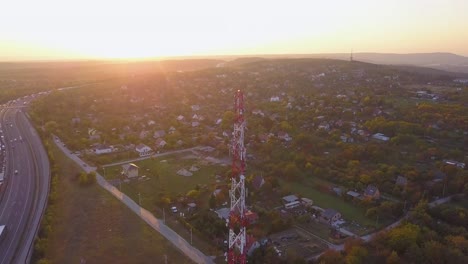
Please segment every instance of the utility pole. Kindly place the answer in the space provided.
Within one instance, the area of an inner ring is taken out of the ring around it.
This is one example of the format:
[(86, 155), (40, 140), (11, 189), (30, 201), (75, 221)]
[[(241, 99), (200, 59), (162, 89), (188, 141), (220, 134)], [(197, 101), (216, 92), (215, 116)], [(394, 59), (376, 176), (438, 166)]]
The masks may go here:
[(193, 232), (192, 234), (193, 230), (192, 232), (193, 227), (191, 227), (190, 231), (191, 245), (193, 244)]
[(139, 200), (139, 204), (141, 207), (141, 197), (140, 193), (138, 193)]
[(163, 207), (163, 223), (165, 223), (165, 210)]

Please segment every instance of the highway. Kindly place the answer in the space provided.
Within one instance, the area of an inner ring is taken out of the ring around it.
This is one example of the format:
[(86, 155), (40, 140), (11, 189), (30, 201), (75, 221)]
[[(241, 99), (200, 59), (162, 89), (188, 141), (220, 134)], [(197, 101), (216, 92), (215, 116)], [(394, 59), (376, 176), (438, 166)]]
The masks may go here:
[(22, 109), (25, 105), (24, 100), (17, 100), (7, 107), (0, 108), (0, 132), (5, 146), (3, 163), (5, 177), (0, 190), (0, 225), (7, 225), (6, 235), (0, 243), (0, 264), (15, 263), (29, 263), (32, 253), (35, 238), (37, 234), (42, 216), (46, 206), (49, 188), (50, 176), (49, 163), (46, 152), (39, 137), (27, 118)]

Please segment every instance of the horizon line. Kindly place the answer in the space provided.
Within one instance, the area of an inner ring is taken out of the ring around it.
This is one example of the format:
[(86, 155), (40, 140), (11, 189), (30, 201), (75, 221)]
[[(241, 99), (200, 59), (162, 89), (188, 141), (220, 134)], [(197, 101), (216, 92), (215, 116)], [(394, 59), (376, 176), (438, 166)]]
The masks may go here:
[[(256, 54), (226, 54), (204, 55), (185, 55), (163, 56), (146, 57), (124, 58), (98, 58), (88, 57), (78, 58), (80, 57), (72, 58), (57, 58), (33, 59), (35, 58), (27, 59), (5, 59), (0, 56), (0, 63), (41, 62), (89, 62), (96, 61), (94, 62), (104, 61), (108, 62), (113, 61), (128, 62), (151, 61), (178, 60), (200, 59), (217, 58), (233, 59), (245, 57), (259, 57), (266, 56), (264, 57), (297, 56), (309, 56), (332, 55), (347, 55), (352, 54), (349, 52), (325, 52), (321, 53), (276, 53), (264, 54), (260, 53)], [(367, 52), (353, 52), (353, 55), (366, 54), (398, 55), (419, 55), (440, 54), (453, 55), (468, 58), (468, 53), (467, 55), (441, 51), (427, 52), (398, 53), (390, 52)]]

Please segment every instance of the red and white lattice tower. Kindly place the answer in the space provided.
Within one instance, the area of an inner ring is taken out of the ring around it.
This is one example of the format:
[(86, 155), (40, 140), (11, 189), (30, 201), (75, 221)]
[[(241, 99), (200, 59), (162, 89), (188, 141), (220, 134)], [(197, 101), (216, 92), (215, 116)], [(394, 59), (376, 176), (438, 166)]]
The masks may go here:
[(228, 221), (229, 234), (227, 260), (229, 264), (238, 263), (246, 263), (246, 254), (247, 250), (246, 245), (246, 230), (247, 220), (245, 216), (246, 211), (245, 198), (245, 166), (246, 150), (244, 146), (244, 131), (245, 127), (244, 108), (244, 99), (243, 94), (240, 90), (235, 93), (235, 100), (234, 109), (235, 113), (234, 122), (234, 127), (231, 150), (232, 152), (232, 170), (230, 196), (230, 213)]

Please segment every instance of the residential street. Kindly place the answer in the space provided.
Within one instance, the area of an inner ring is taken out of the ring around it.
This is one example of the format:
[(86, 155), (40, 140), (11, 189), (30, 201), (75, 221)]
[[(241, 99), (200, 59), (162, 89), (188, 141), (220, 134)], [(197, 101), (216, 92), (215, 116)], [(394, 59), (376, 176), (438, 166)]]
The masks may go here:
[[(135, 202), (104, 179), (101, 175), (96, 172), (96, 176), (98, 184), (127, 206), (143, 220), (167, 239), (176, 246), (179, 250), (196, 263), (214, 263), (211, 257), (205, 255), (200, 251), (194, 247), (182, 237), (164, 224), (162, 220), (157, 218), (149, 211), (141, 207)], [(64, 154), (74, 161), (84, 170), (89, 173), (89, 172), (96, 171), (96, 167), (90, 167), (78, 157), (70, 152), (61, 142), (58, 138), (54, 136), (54, 141), (58, 147), (62, 150)]]

